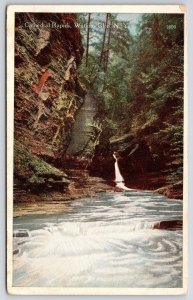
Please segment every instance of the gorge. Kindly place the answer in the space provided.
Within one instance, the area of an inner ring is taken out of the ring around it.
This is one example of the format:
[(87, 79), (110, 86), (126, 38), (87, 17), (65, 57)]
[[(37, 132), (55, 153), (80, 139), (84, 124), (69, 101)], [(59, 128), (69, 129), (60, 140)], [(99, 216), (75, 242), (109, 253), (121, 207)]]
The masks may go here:
[[(183, 16), (179, 14), (137, 14), (129, 18), (128, 26), (111, 26), (124, 21), (122, 14), (26, 13), (16, 13), (15, 34), (14, 133), (14, 179), (13, 212), (13, 286), (20, 287), (100, 287), (181, 288), (183, 283), (183, 129)], [(75, 26), (76, 22), (89, 24), (96, 21), (103, 22), (104, 26), (97, 30), (92, 26), (81, 27)], [(64, 26), (45, 27), (41, 28), (28, 26), (22, 24), (45, 24), (50, 22)], [(169, 20), (179, 29), (172, 32), (166, 29)]]
[[(127, 59), (132, 55), (130, 45), (125, 56), (125, 62), (128, 66), (128, 84), (136, 100), (121, 100), (121, 94), (125, 89), (124, 83), (122, 91), (116, 87), (115, 92), (119, 93), (120, 105), (105, 98), (110, 96), (108, 88), (112, 89), (110, 82), (115, 86), (120, 84), (116, 69), (122, 67), (123, 75), (126, 71), (126, 65), (121, 67), (120, 62), (124, 61), (120, 55), (120, 51), (126, 51), (127, 44), (120, 50), (112, 33), (111, 41), (112, 55), (116, 51), (118, 64), (113, 65), (113, 57), (105, 74), (103, 69), (96, 71), (97, 64), (94, 51), (89, 56), (90, 62), (86, 69), (85, 65), (83, 32), (73, 24), (78, 21), (76, 14), (53, 14), (52, 22), (72, 24), (70, 28), (43, 28), (43, 29), (23, 27), (24, 22), (49, 22), (49, 14), (26, 14), (18, 13), (16, 17), (15, 70), (15, 115), (14, 134), (15, 140), (14, 149), (15, 202), (26, 202), (36, 198), (37, 194), (41, 191), (42, 197), (46, 199), (46, 192), (60, 194), (65, 194), (67, 198), (73, 198), (73, 191), (77, 178), (83, 183), (77, 189), (84, 189), (85, 182), (92, 182), (93, 178), (97, 178), (98, 186), (95, 190), (113, 189), (114, 173), (113, 151), (117, 151), (122, 158), (119, 162), (121, 172), (125, 179), (126, 185), (132, 188), (157, 190), (172, 198), (182, 198), (182, 162), (181, 151), (182, 147), (181, 118), (182, 113), (179, 101), (182, 85), (177, 77), (178, 84), (171, 79), (171, 87), (162, 82), (168, 96), (166, 100), (153, 109), (146, 96), (138, 93), (135, 76), (131, 64)], [(141, 80), (138, 84), (141, 90), (146, 83), (146, 93), (153, 93), (149, 89), (151, 75), (152, 84), (158, 84), (158, 77), (160, 72), (171, 72), (165, 67), (159, 70), (154, 61), (155, 65), (145, 71), (141, 70)], [(178, 52), (178, 57), (172, 57), (174, 63), (180, 64), (182, 43), (182, 34), (180, 30), (178, 36), (174, 35), (173, 44), (169, 44), (169, 35), (165, 41), (166, 49), (162, 59), (165, 64), (170, 58), (170, 48)], [(154, 27), (157, 23), (161, 28), (163, 20), (157, 17), (147, 20), (143, 19), (141, 23), (149, 22), (152, 29), (151, 39), (156, 51), (158, 45), (154, 31)], [(133, 42), (133, 48), (140, 47), (131, 35), (128, 29), (121, 28), (120, 37), (126, 38)], [(179, 16), (174, 15), (173, 20), (181, 26), (182, 21)], [(180, 79), (181, 73), (181, 64), (175, 72)], [(147, 48), (146, 54), (151, 61), (151, 54)], [(176, 113), (165, 114), (167, 108)], [(142, 42), (145, 34), (143, 31), (139, 37)], [(130, 97), (128, 89), (123, 97)], [(99, 92), (100, 86), (103, 86), (103, 93)], [(154, 92), (160, 93), (157, 86)], [(117, 117), (114, 116), (115, 109), (117, 109)], [(93, 192), (96, 186), (91, 184)], [(140, 124), (140, 119), (147, 123)], [(143, 119), (149, 114), (149, 119)], [(173, 87), (173, 92), (169, 91)]]

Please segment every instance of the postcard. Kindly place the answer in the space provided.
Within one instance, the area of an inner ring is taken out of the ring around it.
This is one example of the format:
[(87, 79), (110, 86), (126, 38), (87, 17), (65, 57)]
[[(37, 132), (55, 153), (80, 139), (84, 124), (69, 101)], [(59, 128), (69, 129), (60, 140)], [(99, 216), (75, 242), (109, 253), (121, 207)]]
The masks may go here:
[(44, 5), (9, 5), (7, 11), (7, 289), (9, 294), (20, 295), (180, 295), (187, 293), (188, 240), (187, 231), (187, 39), (186, 6), (180, 5)]

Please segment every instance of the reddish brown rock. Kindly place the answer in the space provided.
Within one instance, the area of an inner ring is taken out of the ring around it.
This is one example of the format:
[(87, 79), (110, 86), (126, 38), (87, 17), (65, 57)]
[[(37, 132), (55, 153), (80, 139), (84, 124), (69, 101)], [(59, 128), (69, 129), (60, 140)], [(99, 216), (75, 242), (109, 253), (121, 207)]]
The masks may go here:
[[(38, 28), (21, 26), (27, 22), (37, 24), (42, 23), (53, 22), (63, 24), (70, 23), (72, 26), (76, 21), (76, 14), (60, 14), (18, 13), (16, 14), (15, 73), (15, 138), (29, 148), (33, 154), (40, 156), (48, 162), (54, 163), (54, 160), (63, 154), (68, 146), (75, 114), (82, 104), (85, 92), (82, 88), (77, 73), (77, 67), (80, 63), (82, 58), (83, 52), (82, 38), (79, 29), (74, 26), (71, 28), (48, 28), (45, 30)], [(68, 80), (65, 80), (66, 71), (68, 74)], [(72, 61), (73, 56), (73, 63), (68, 63)], [(44, 44), (43, 40), (47, 41)]]
[(38, 95), (42, 89), (42, 88), (49, 76), (51, 76), (51, 72), (48, 70), (46, 70), (41, 76), (39, 79), (39, 83), (36, 85), (34, 85), (34, 90)]
[[(26, 22), (37, 24), (50, 22), (50, 20), (58, 24), (64, 24), (68, 23), (72, 25), (76, 22), (76, 14), (20, 13), (16, 13), (15, 48), (15, 81), (14, 118), (15, 156), (15, 164), (14, 168), (15, 172), (15, 184), (21, 186), (37, 184), (43, 183), (46, 186), (48, 178), (44, 178), (44, 171), (41, 175), (41, 170), (37, 171), (31, 166), (30, 158), (35, 156), (37, 161), (41, 159), (45, 167), (44, 161), (50, 164), (50, 169), (56, 165), (56, 162), (60, 161), (60, 165), (56, 167), (62, 168), (62, 157), (68, 146), (71, 136), (71, 131), (75, 115), (84, 101), (85, 92), (80, 83), (77, 73), (77, 68), (81, 61), (83, 53), (82, 37), (79, 29), (74, 26), (71, 28), (47, 28), (43, 30), (39, 28), (23, 26)], [(55, 183), (49, 181), (49, 185), (61, 187), (63, 189), (64, 182), (56, 178), (52, 178)], [(21, 149), (29, 149), (29, 161), (26, 162), (26, 158)], [(67, 79), (64, 78), (67, 71)], [(28, 174), (26, 177), (20, 174)]]
[(182, 230), (183, 228), (183, 221), (181, 220), (170, 220), (166, 221), (162, 221), (158, 223), (154, 224), (153, 229), (168, 230)]

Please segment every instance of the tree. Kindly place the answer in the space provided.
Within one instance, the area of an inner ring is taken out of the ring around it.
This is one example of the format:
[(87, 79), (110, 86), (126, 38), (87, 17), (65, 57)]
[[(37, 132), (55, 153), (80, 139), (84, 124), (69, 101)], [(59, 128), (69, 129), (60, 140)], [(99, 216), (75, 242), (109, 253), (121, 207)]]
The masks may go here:
[(104, 67), (105, 71), (106, 72), (107, 72), (108, 64), (109, 57), (110, 43), (112, 28), (112, 21), (111, 19), (110, 25), (108, 37), (107, 48), (106, 56), (105, 63), (105, 69)]
[(91, 13), (88, 14), (88, 18), (87, 33), (87, 40), (86, 55), (86, 66), (88, 66), (88, 62), (89, 48), (89, 41), (90, 29), (90, 25)]
[(102, 63), (102, 59), (103, 61), (105, 50), (104, 52), (105, 48), (105, 46), (106, 34), (108, 25), (108, 21), (109, 15), (107, 12), (106, 16), (106, 20), (105, 25), (103, 39), (101, 52), (99, 65), (100, 64), (101, 65)]

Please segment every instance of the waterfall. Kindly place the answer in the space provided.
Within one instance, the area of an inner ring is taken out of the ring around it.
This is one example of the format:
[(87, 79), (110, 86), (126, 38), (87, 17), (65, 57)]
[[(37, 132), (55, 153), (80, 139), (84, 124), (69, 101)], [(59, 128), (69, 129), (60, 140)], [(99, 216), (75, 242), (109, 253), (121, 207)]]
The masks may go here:
[(115, 177), (116, 187), (120, 188), (124, 190), (132, 190), (128, 188), (127, 188), (124, 183), (124, 180), (121, 174), (118, 163), (118, 160), (114, 152), (113, 157), (114, 157), (116, 161), (115, 162)]

